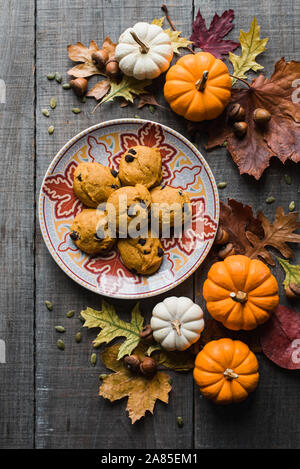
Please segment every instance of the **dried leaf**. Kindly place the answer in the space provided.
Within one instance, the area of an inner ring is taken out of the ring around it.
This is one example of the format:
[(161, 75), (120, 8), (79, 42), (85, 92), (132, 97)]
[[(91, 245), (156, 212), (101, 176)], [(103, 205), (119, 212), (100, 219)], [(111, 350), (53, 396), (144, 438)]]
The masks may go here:
[(300, 286), (300, 265), (292, 265), (287, 261), (281, 258), (277, 257), (277, 259), (283, 268), (286, 274), (284, 281), (283, 280), (283, 285), (287, 288), (291, 282), (295, 283)]
[(269, 320), (261, 329), (261, 334), (260, 338), (262, 349), (265, 354), (269, 359), (282, 368), (291, 369), (300, 369), (300, 314), (292, 309), (282, 305), (279, 305)]
[(156, 18), (153, 19), (152, 24), (158, 25), (158, 26), (162, 27), (164, 23), (165, 18), (164, 16), (158, 19)]
[(159, 104), (154, 96), (150, 93), (146, 93), (146, 94), (141, 95), (137, 108), (139, 109), (147, 105), (159, 106)]
[[(218, 118), (206, 123), (209, 139), (206, 148), (210, 149), (227, 141), (227, 148), (238, 167), (241, 174), (246, 173), (259, 179), (269, 163), (270, 158), (274, 156), (280, 159), (283, 163), (288, 159), (298, 163), (300, 159), (300, 107), (293, 95), (296, 89), (295, 82), (300, 77), (300, 62), (292, 61), (287, 63), (283, 58), (276, 63), (274, 72), (270, 80), (261, 75), (252, 81), (250, 88), (232, 88), (231, 102), (222, 115)], [(244, 107), (246, 113), (245, 120), (248, 125), (247, 133), (244, 138), (239, 138), (234, 135), (232, 123), (228, 117), (228, 110), (233, 103), (238, 103)], [(271, 119), (267, 126), (263, 129), (256, 125), (253, 119), (253, 111), (260, 106), (271, 112)]]
[(233, 26), (232, 22), (234, 18), (234, 12), (232, 9), (224, 11), (221, 17), (215, 13), (215, 14), (208, 30), (199, 8), (196, 18), (193, 23), (193, 32), (190, 38), (194, 43), (195, 47), (200, 48), (204, 51), (212, 53), (217, 58), (222, 59), (222, 54), (227, 54), (231, 51), (235, 50), (240, 44), (230, 40), (224, 40), (223, 38), (232, 30)]
[[(170, 378), (166, 373), (158, 371), (153, 378), (149, 379), (140, 375), (134, 375), (124, 367), (122, 362), (118, 361), (120, 353), (118, 344), (106, 349), (101, 355), (103, 361), (106, 367), (116, 372), (107, 376), (103, 377), (103, 382), (99, 389), (99, 395), (113, 402), (128, 396), (126, 411), (127, 410), (132, 423), (134, 423), (145, 415), (147, 411), (153, 413), (156, 400), (160, 400), (167, 404), (168, 402), (168, 395), (172, 388), (169, 382)], [(140, 356), (141, 350), (138, 348), (134, 351)]]
[(96, 98), (94, 99), (99, 100), (101, 99), (106, 95), (110, 88), (110, 80), (108, 79), (104, 79), (99, 82), (92, 88), (89, 91), (86, 96)]
[(276, 211), (276, 217), (272, 225), (262, 212), (258, 212), (258, 219), (261, 223), (264, 231), (264, 237), (261, 239), (253, 233), (249, 231), (245, 233), (251, 245), (246, 250), (245, 254), (251, 258), (262, 258), (267, 263), (271, 265), (276, 265), (270, 252), (266, 250), (266, 246), (270, 246), (276, 249), (286, 258), (290, 258), (294, 257), (294, 254), (290, 247), (285, 242), (300, 243), (300, 234), (295, 234), (294, 231), (300, 227), (300, 222), (297, 220), (298, 216), (298, 212), (294, 212), (286, 214), (285, 215), (282, 207), (278, 207)]
[(81, 315), (85, 320), (84, 327), (92, 328), (97, 327), (102, 329), (95, 340), (93, 342), (94, 346), (96, 347), (103, 343), (108, 343), (117, 337), (125, 337), (126, 339), (120, 347), (119, 349), (118, 360), (127, 354), (130, 355), (132, 351), (136, 348), (140, 341), (139, 333), (143, 326), (144, 320), (140, 313), (138, 302), (132, 311), (131, 322), (129, 323), (122, 320), (116, 314), (114, 306), (107, 303), (103, 300), (102, 303), (102, 310), (98, 311), (88, 307), (83, 312), (82, 310)]
[(266, 45), (268, 41), (268, 38), (260, 39), (259, 35), (260, 33), (260, 28), (257, 24), (256, 16), (254, 16), (248, 33), (241, 30), (239, 40), (241, 45), (242, 51), (241, 55), (239, 56), (229, 52), (229, 59), (233, 65), (233, 75), (234, 75), (240, 78), (246, 78), (245, 73), (251, 69), (256, 72), (264, 67), (256, 62), (256, 57), (264, 51), (266, 50)]
[(194, 368), (194, 357), (190, 350), (179, 352), (175, 351), (171, 352), (161, 349), (158, 359), (158, 364), (176, 371), (186, 371), (190, 370)]
[(170, 29), (165, 29), (164, 31), (169, 37), (170, 38), (172, 47), (175, 54), (179, 54), (179, 48), (187, 48), (191, 43), (192, 45), (192, 41), (182, 37), (180, 37), (181, 31), (174, 31)]
[(251, 350), (255, 353), (259, 353), (262, 351), (257, 330), (251, 331), (232, 331), (225, 328), (222, 324), (211, 318), (210, 318), (205, 321), (205, 328), (200, 338), (200, 342), (203, 346), (209, 342), (213, 340), (217, 340), (221, 338), (230, 338), (233, 340), (240, 340), (247, 344)]
[(112, 42), (109, 36), (107, 36), (104, 41), (103, 46), (102, 44), (102, 49), (107, 51), (106, 52), (108, 53), (108, 57), (109, 59), (115, 56), (115, 51), (117, 44)]
[(74, 67), (67, 72), (69, 76), (70, 75), (76, 77), (88, 77), (93, 75), (97, 75), (101, 74), (101, 73), (93, 62), (92, 57), (92, 53), (99, 50), (99, 48), (95, 41), (91, 41), (89, 48), (85, 47), (81, 42), (78, 42), (74, 45), (68, 45), (67, 48), (69, 57), (72, 61), (79, 62), (84, 62)]

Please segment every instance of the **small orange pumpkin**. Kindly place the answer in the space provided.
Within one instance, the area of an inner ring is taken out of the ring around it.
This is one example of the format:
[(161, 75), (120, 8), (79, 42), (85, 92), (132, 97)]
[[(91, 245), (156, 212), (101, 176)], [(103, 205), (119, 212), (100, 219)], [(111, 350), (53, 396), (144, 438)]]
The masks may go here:
[(203, 294), (207, 308), (212, 317), (223, 324), (227, 328), (233, 330), (250, 330), (267, 321), (279, 302), (278, 289), (278, 285), (275, 277), (271, 274), (270, 270), (262, 261), (254, 259), (252, 260), (246, 256), (242, 255), (229, 256), (223, 261), (213, 264), (208, 273), (208, 277), (204, 283), (203, 290)]
[(199, 387), (201, 392), (206, 398), (210, 399), (219, 404), (229, 404), (235, 402), (240, 402), (247, 398), (248, 394), (256, 388), (259, 379), (258, 364), (256, 357), (246, 344), (240, 341), (227, 338), (214, 340), (205, 345), (203, 349), (198, 354), (195, 361), (195, 366), (193, 374), (194, 379)]
[(191, 121), (202, 121), (216, 118), (221, 114), (228, 103), (230, 99), (232, 82), (227, 67), (221, 60), (217, 59), (211, 54), (207, 52), (199, 52), (195, 54), (188, 54), (180, 58), (175, 65), (170, 68), (166, 76), (166, 82), (164, 88), (164, 95), (174, 112)]

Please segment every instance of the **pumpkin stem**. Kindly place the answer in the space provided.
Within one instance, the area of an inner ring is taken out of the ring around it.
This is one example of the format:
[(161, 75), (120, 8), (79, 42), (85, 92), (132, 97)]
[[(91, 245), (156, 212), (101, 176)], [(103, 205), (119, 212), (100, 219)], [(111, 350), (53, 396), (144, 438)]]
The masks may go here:
[(205, 87), (205, 85), (207, 81), (209, 73), (209, 71), (205, 70), (207, 71), (204, 71), (202, 76), (195, 84), (197, 90), (199, 91), (203, 91)]
[(230, 293), (230, 297), (235, 301), (241, 303), (243, 303), (247, 302), (248, 298), (248, 294), (247, 293), (242, 291), (237, 291), (239, 292), (232, 292)]
[(130, 31), (130, 33), (133, 38), (140, 46), (141, 53), (145, 54), (149, 52), (149, 47), (141, 41), (137, 35), (134, 31)]
[(224, 372), (224, 377), (229, 380), (235, 379), (239, 377), (238, 374), (237, 374), (231, 369), (227, 368)]
[(171, 322), (171, 324), (173, 328), (177, 332), (178, 336), (181, 336), (181, 330), (180, 332), (181, 322), (177, 319), (175, 319), (175, 320)]

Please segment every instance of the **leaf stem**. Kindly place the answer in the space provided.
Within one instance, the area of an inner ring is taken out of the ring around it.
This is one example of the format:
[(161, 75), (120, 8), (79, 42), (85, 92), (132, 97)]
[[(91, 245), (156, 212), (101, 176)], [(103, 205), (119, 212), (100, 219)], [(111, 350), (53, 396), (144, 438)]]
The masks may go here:
[(235, 78), (233, 79), (239, 80), (245, 84), (250, 88), (251, 88), (250, 84), (245, 80), (234, 75), (231, 75), (230, 73), (230, 77)]
[[(169, 15), (168, 9), (166, 5), (164, 4), (162, 4), (161, 8), (165, 14), (168, 22), (173, 30), (174, 31), (176, 31), (176, 29)], [(194, 50), (191, 47), (187, 46), (186, 45), (186, 49), (187, 49), (193, 54), (195, 54)]]

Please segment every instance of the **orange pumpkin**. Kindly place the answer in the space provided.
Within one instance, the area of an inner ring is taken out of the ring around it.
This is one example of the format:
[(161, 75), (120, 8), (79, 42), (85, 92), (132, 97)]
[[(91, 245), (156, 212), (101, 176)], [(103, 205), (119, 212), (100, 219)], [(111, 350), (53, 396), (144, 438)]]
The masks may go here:
[(233, 330), (250, 330), (267, 321), (271, 313), (277, 306), (279, 301), (277, 281), (268, 268), (262, 261), (254, 259), (252, 260), (246, 256), (240, 255), (227, 256), (224, 261), (213, 264), (208, 273), (208, 277), (203, 286), (203, 294), (207, 308), (212, 317), (223, 324), (227, 328)]
[(259, 379), (258, 364), (256, 357), (246, 344), (240, 341), (226, 338), (209, 342), (196, 357), (193, 375), (196, 382), (199, 387), (201, 392), (206, 398), (211, 399), (216, 403), (221, 404), (229, 404), (235, 402), (240, 402), (247, 398), (248, 394), (256, 388)]
[(220, 115), (230, 100), (232, 82), (227, 67), (221, 60), (217, 59), (211, 54), (207, 52), (199, 52), (195, 54), (188, 54), (180, 58), (175, 65), (170, 68), (166, 76), (166, 82), (164, 88), (164, 95), (174, 112), (191, 121), (200, 121), (213, 119)]

